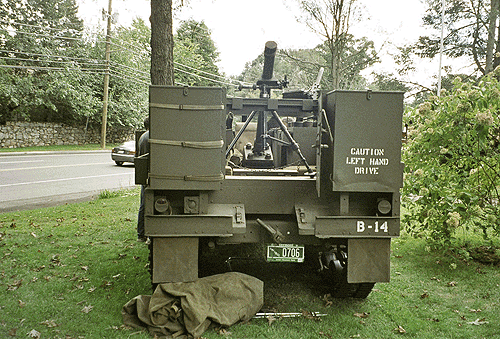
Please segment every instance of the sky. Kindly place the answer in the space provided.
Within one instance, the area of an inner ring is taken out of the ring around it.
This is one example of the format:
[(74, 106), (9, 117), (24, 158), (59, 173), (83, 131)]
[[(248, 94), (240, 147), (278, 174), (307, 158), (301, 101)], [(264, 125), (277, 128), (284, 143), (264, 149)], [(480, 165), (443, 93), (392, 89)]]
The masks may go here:
[[(245, 63), (251, 61), (263, 52), (265, 42), (271, 40), (277, 41), (278, 48), (287, 49), (312, 48), (321, 42), (319, 37), (303, 24), (297, 21), (298, 10), (295, 0), (189, 0), (187, 5), (174, 13), (174, 30), (179, 21), (192, 18), (199, 21), (203, 20), (212, 33), (211, 35), (220, 53), (219, 67), (228, 75), (238, 75), (243, 71)], [(386, 51), (382, 55), (383, 62), (374, 67), (373, 70), (391, 73), (395, 67), (389, 54), (395, 52), (395, 47), (414, 42), (424, 31), (422, 20), (425, 8), (422, 0), (357, 0), (361, 7), (362, 19), (352, 25), (351, 32), (357, 37), (365, 36), (374, 41), (376, 49)], [(145, 0), (113, 0), (113, 11), (118, 13), (117, 25), (128, 25), (134, 17), (139, 16), (149, 22), (150, 2)], [(80, 6), (80, 14), (88, 23), (105, 25), (102, 19), (102, 9), (108, 7), (108, 0), (77, 0)], [(437, 76), (438, 66), (436, 61), (431, 62), (427, 61), (421, 64), (419, 74), (429, 78)]]

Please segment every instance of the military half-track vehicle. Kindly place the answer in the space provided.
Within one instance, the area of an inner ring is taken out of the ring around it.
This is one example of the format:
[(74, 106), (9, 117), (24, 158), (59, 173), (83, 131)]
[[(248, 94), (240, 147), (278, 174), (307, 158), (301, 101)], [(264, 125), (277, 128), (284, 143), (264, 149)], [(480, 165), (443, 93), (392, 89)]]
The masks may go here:
[(330, 274), (336, 296), (367, 297), (376, 282), (388, 282), (390, 277), (390, 240), (400, 234), (400, 199), (399, 190), (402, 185), (401, 141), (402, 129), (403, 92), (342, 91), (322, 92), (314, 88), (308, 91), (284, 91), (281, 99), (272, 98), (271, 91), (286, 88), (287, 80), (279, 81), (272, 75), (277, 44), (271, 41), (265, 44), (263, 76), (251, 87), (260, 91), (260, 98), (228, 97), (224, 88), (211, 87), (150, 86), (150, 155), (136, 160), (136, 183), (145, 185), (145, 231), (151, 242), (152, 283), (193, 281), (198, 278), (198, 254), (201, 243), (213, 246), (252, 243), (265, 243), (266, 257), (269, 262), (303, 262), (310, 248), (320, 269)]

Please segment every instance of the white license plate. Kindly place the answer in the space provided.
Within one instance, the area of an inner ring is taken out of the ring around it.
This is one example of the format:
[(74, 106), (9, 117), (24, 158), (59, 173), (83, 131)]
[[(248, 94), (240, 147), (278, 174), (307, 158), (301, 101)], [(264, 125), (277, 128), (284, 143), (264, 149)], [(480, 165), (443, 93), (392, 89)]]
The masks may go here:
[(267, 245), (267, 262), (293, 262), (302, 263), (304, 260), (304, 245), (288, 244), (281, 244), (277, 245)]

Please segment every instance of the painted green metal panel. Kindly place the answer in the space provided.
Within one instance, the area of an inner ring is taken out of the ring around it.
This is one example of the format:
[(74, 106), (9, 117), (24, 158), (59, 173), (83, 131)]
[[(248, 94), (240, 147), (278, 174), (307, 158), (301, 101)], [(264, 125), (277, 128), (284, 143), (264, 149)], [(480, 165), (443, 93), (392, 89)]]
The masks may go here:
[(153, 270), (152, 283), (187, 282), (198, 280), (198, 248), (199, 242), (198, 238), (152, 238), (153, 244), (152, 245), (153, 253)]
[(352, 283), (381, 282), (390, 282), (390, 239), (371, 239), (348, 239), (348, 253), (347, 282)]
[(333, 149), (333, 190), (351, 192), (360, 191), (383, 192), (393, 192), (398, 191), (401, 185), (401, 142), (403, 99), (403, 93), (397, 92), (374, 92), (369, 91), (359, 92), (335, 91), (327, 94), (327, 111), (333, 131), (334, 144)]
[(225, 101), (225, 90), (221, 88), (206, 87), (150, 86), (150, 151), (151, 155), (149, 176), (151, 188), (156, 189), (214, 190), (219, 188), (224, 176)]

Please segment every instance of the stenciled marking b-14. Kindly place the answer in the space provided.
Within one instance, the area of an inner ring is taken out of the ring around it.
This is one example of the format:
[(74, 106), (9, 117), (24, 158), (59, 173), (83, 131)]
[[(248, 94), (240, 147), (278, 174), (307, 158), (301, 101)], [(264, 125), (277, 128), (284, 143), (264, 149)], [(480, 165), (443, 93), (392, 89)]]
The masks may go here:
[(374, 221), (372, 225), (372, 223), (368, 223), (364, 221), (358, 220), (356, 224), (356, 229), (358, 233), (362, 233), (366, 231), (371, 230), (376, 233), (377, 233), (381, 232), (386, 233), (389, 231), (388, 222), (386, 221), (379, 223), (379, 221)]

